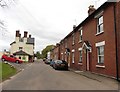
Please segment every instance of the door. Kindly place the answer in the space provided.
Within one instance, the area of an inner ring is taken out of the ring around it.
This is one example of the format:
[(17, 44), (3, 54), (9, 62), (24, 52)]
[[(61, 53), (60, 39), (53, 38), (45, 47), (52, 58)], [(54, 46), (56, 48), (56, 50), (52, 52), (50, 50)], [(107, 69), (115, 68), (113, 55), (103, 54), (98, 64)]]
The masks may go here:
[(86, 48), (86, 70), (89, 71), (90, 69), (90, 61), (89, 52)]

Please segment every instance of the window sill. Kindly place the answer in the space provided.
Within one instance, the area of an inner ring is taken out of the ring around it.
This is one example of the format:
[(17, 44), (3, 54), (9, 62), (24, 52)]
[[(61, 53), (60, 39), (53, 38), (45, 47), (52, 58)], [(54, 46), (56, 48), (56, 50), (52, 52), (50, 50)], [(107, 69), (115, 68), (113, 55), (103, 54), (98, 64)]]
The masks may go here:
[(82, 62), (77, 63), (80, 65), (83, 65)]
[(72, 43), (72, 46), (76, 45), (74, 44), (76, 43)]
[(103, 65), (96, 65), (97, 68), (105, 68), (105, 66)]
[(104, 33), (104, 31), (100, 32), (95, 35), (97, 36)]
[(82, 43), (82, 41), (77, 42), (80, 43)]

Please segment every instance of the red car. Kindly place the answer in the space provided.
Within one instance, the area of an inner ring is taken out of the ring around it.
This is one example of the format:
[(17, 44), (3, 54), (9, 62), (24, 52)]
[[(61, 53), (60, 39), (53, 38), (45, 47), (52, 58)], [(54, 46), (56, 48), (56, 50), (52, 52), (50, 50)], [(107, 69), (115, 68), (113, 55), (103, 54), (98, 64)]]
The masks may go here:
[(2, 61), (6, 61), (16, 63), (23, 63), (23, 61), (19, 59), (12, 55), (8, 56), (4, 54), (3, 56), (2, 54), (2, 59), (1, 57)]

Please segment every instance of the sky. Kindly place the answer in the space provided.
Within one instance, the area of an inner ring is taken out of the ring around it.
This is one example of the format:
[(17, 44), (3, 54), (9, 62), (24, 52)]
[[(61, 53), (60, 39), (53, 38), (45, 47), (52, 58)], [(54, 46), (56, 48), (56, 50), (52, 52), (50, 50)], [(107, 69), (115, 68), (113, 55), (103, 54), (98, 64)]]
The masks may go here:
[(88, 15), (88, 8), (90, 5), (94, 5), (96, 9), (106, 1), (107, 0), (15, 0), (15, 2), (8, 2), (8, 7), (2, 8), (0, 6), (0, 20), (4, 22), (5, 25), (4, 28), (0, 29), (0, 51), (2, 51), (5, 49), (9, 50), (10, 48), (10, 43), (12, 43), (15, 39), (15, 34), (16, 30), (20, 30), (20, 32), (22, 35), (23, 37), (24, 31), (28, 31), (28, 35), (31, 34), (35, 39), (35, 51), (41, 51), (48, 45), (59, 43), (65, 36), (73, 30), (73, 25), (79, 25)]

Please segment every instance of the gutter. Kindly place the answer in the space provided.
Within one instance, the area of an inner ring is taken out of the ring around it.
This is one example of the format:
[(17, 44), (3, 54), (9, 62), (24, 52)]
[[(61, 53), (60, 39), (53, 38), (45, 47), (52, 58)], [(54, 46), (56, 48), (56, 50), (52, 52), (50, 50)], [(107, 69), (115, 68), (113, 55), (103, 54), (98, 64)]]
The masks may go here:
[(115, 36), (115, 40), (116, 52), (116, 77), (117, 81), (120, 81), (119, 78), (119, 71), (118, 66), (119, 68), (118, 63), (118, 54), (117, 47), (118, 49), (118, 45), (117, 41), (118, 43), (117, 39), (118, 41), (117, 36), (117, 32), (116, 19), (116, 3), (114, 3), (114, 28)]

